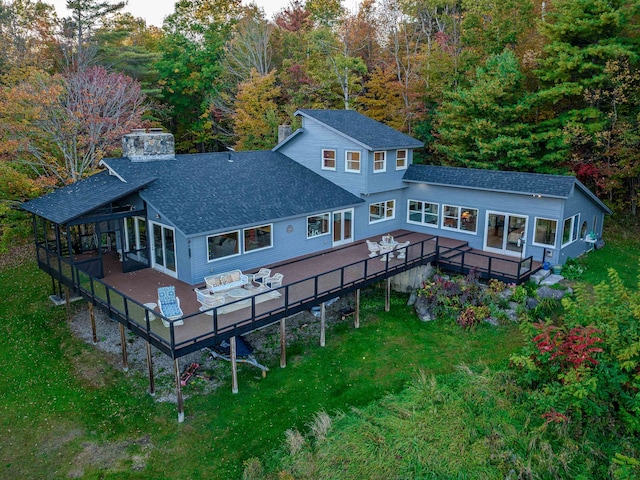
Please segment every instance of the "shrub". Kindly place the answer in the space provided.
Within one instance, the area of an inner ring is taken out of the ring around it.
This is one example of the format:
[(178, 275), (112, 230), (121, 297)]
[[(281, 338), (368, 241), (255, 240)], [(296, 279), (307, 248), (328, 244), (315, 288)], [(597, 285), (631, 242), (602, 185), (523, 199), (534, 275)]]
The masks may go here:
[(580, 279), (583, 275), (586, 270), (586, 268), (582, 263), (575, 259), (569, 258), (563, 266), (562, 271), (562, 275), (565, 279), (572, 280)]

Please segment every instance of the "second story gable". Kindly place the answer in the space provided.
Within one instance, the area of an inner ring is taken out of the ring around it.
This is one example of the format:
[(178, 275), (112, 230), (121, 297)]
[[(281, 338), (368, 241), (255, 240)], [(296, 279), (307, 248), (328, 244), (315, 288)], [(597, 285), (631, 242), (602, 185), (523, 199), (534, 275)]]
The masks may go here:
[(274, 150), (286, 155), (355, 195), (368, 195), (404, 187), (402, 178), (413, 158), (413, 149), (422, 147), (422, 143), (415, 139), (352, 110), (297, 110), (296, 115), (302, 117), (302, 127), (276, 146)]

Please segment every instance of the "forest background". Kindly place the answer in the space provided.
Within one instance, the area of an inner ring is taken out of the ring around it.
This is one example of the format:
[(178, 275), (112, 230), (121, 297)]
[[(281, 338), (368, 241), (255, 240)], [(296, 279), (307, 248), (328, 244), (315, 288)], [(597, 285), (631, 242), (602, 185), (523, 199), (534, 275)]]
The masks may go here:
[(28, 0), (0, 1), (0, 214), (4, 246), (23, 229), (19, 203), (96, 172), (100, 159), (119, 154), (121, 136), (137, 127), (162, 127), (175, 134), (177, 153), (272, 148), (277, 142), (277, 125), (297, 123), (292, 113), (301, 108), (353, 109), (424, 141), (425, 147), (415, 155), (418, 162), (479, 168), (574, 174), (612, 207), (620, 220), (637, 223), (639, 168), (640, 81), (637, 26), (640, 0), (363, 0), (352, 13), (338, 0), (294, 0), (270, 19), (256, 4), (244, 5), (238, 0), (180, 0), (160, 28), (122, 11), (126, 3), (91, 0), (66, 1), (71, 17), (59, 18), (52, 4)]

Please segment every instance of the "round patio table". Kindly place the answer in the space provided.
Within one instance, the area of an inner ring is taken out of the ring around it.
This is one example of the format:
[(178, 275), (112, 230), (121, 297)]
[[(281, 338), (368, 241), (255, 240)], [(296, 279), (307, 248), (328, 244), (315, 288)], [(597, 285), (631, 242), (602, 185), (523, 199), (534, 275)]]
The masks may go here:
[(233, 289), (228, 292), (227, 293), (228, 296), (234, 298), (243, 298), (247, 297), (251, 295), (251, 292), (243, 288), (236, 288), (238, 289)]

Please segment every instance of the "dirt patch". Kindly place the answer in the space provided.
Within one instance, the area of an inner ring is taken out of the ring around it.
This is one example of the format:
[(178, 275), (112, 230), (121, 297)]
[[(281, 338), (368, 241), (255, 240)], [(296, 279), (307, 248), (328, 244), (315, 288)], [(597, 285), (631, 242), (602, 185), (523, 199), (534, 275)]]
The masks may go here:
[(23, 243), (21, 244), (16, 244), (11, 246), (8, 253), (4, 253), (0, 254), (0, 271), (4, 271), (5, 269), (17, 267), (24, 264), (28, 261), (35, 259), (35, 247), (33, 243)]
[[(83, 450), (76, 456), (72, 470), (68, 474), (68, 478), (81, 478), (85, 475), (85, 471), (88, 467), (101, 472), (116, 472), (139, 471), (144, 469), (149, 455), (153, 447), (149, 435), (132, 441), (115, 442), (111, 442), (103, 444), (91, 443), (87, 443), (83, 444)], [(130, 453), (133, 449), (134, 453)]]
[[(84, 308), (72, 318), (71, 329), (74, 335), (105, 353), (104, 359), (118, 370), (123, 368), (120, 330), (118, 323), (96, 309), (96, 328), (98, 342), (94, 345), (88, 308)], [(179, 365), (182, 370), (192, 363), (198, 363), (200, 367), (196, 375), (182, 391), (185, 399), (194, 394), (205, 394), (216, 389), (231, 378), (231, 371), (229, 363), (223, 360), (212, 358), (206, 351), (198, 351), (180, 358)], [(280, 360), (280, 340), (279, 323), (270, 326), (244, 336), (254, 348), (254, 355), (259, 363), (270, 368), (278, 368)], [(174, 368), (173, 359), (152, 347), (152, 353), (156, 393), (154, 397), (156, 401), (176, 403)], [(320, 334), (320, 320), (310, 312), (305, 311), (286, 319), (286, 340), (288, 345), (298, 342), (318, 345)], [(131, 332), (126, 331), (128, 374), (147, 376), (148, 372), (146, 353), (146, 342)], [(101, 376), (107, 375), (103, 365), (88, 358), (89, 353), (78, 356), (74, 361), (79, 377), (89, 386), (99, 387), (102, 383)], [(353, 295), (348, 295), (337, 299), (326, 308), (326, 325), (327, 331), (343, 321), (339, 312), (344, 308), (353, 306)], [(259, 373), (258, 368), (240, 363), (238, 369), (252, 369)], [(354, 317), (350, 317), (343, 322), (351, 322)]]

